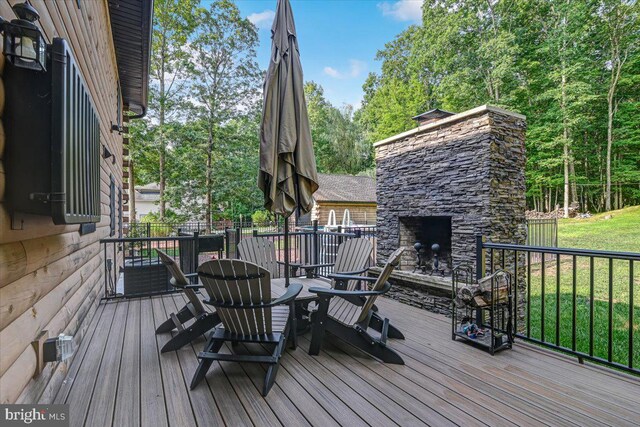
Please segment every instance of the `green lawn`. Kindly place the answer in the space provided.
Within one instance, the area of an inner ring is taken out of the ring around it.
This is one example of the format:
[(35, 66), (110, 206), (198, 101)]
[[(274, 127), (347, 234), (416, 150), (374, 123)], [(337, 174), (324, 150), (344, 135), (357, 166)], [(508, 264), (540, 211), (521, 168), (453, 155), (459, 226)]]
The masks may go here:
[[(609, 274), (610, 266), (608, 260), (595, 258), (593, 262), (593, 322), (594, 326), (593, 355), (606, 359), (608, 355), (609, 293), (613, 296), (612, 316), (613, 320), (613, 360), (627, 365), (629, 356), (630, 304), (630, 261), (614, 260), (611, 268), (612, 286), (609, 290)], [(545, 285), (543, 290), (542, 283), (543, 269), (541, 264), (532, 265), (531, 278), (531, 337), (541, 338), (542, 295), (544, 290), (544, 340), (555, 343), (558, 303), (560, 308), (559, 344), (570, 349), (572, 345), (572, 320), (574, 308), (573, 293), (573, 281), (574, 261), (572, 256), (560, 257), (559, 280), (558, 284), (558, 263), (554, 255), (546, 259), (544, 270)], [(635, 252), (640, 252), (640, 205), (606, 214), (600, 214), (588, 219), (565, 219), (559, 221), (559, 247)], [(576, 319), (576, 349), (589, 354), (589, 325), (591, 314), (591, 295), (590, 258), (578, 256), (575, 261), (576, 287), (575, 315)], [(633, 273), (633, 322), (634, 338), (633, 365), (640, 368), (640, 263), (635, 262)]]

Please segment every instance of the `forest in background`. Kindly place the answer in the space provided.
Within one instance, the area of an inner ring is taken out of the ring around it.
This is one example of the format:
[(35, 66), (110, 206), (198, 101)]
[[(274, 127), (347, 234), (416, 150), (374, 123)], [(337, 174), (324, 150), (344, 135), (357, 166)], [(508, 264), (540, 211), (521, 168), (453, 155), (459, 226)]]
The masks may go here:
[[(551, 210), (558, 205), (596, 212), (640, 203), (640, 33), (639, 4), (634, 0), (589, 0), (574, 2), (567, 0), (440, 0), (424, 2), (422, 24), (409, 27), (377, 53), (382, 72), (370, 74), (363, 88), (365, 97), (360, 109), (333, 106), (325, 99), (322, 87), (311, 81), (304, 85), (318, 167), (324, 173), (374, 174), (372, 143), (416, 126), (411, 117), (433, 108), (459, 112), (487, 103), (527, 115), (527, 199), (530, 209)], [(262, 71), (256, 62), (257, 30), (229, 0), (215, 0), (203, 8), (197, 0), (155, 0), (149, 113), (144, 120), (135, 121), (131, 127), (131, 155), (136, 185), (158, 182), (162, 196), (157, 219), (172, 219), (178, 210), (206, 220), (247, 216), (262, 206), (257, 184)]]

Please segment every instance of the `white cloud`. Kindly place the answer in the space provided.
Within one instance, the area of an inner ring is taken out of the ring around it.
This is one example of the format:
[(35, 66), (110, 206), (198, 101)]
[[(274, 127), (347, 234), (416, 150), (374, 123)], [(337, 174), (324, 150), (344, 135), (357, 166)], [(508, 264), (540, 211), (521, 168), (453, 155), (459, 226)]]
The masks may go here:
[(359, 76), (367, 70), (367, 65), (365, 62), (355, 59), (349, 59), (349, 66), (348, 70), (342, 72), (332, 67), (328, 66), (324, 67), (323, 71), (327, 75), (334, 78), (339, 79), (354, 78)]
[(271, 29), (272, 25), (275, 15), (275, 11), (271, 10), (264, 10), (263, 12), (255, 13), (251, 14), (246, 18), (260, 29)]
[(341, 73), (339, 72), (335, 69), (331, 67), (327, 66), (323, 68), (323, 70), (325, 74), (335, 78), (341, 78)]
[(388, 2), (379, 3), (378, 7), (382, 12), (383, 16), (389, 16), (398, 21), (409, 21), (420, 22), (422, 18), (422, 0), (400, 0), (392, 3)]

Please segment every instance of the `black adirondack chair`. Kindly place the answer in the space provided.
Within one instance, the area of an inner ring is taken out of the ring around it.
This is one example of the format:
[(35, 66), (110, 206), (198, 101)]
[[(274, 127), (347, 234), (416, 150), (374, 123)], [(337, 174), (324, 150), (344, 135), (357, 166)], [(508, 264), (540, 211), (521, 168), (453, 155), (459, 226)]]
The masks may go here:
[[(378, 278), (363, 278), (359, 276), (341, 276), (342, 280), (364, 280), (373, 284), (370, 290), (347, 290), (316, 288), (310, 288), (309, 292), (318, 293), (319, 301), (318, 309), (313, 314), (312, 338), (308, 354), (318, 355), (321, 348), (324, 337), (326, 331), (386, 363), (405, 364), (400, 355), (387, 346), (387, 338), (391, 337), (389, 333), (390, 329), (389, 320), (380, 316), (373, 310), (375, 299), (389, 290), (391, 286), (388, 280), (393, 270), (399, 263), (403, 247), (392, 253)], [(368, 332), (369, 327), (379, 333), (374, 335)]]
[[(239, 260), (214, 260), (203, 263), (198, 269), (198, 275), (210, 298), (204, 302), (215, 307), (223, 323), (213, 331), (203, 351), (198, 354), (200, 361), (191, 383), (191, 389), (195, 388), (205, 377), (213, 361), (228, 361), (261, 363), (269, 366), (265, 376), (262, 394), (266, 396), (274, 383), (282, 354), (289, 338), (294, 349), (297, 345), (295, 330), (295, 315), (294, 302), (296, 297), (302, 289), (301, 285), (291, 284), (284, 295), (274, 300), (271, 291), (271, 276), (269, 271), (255, 264)], [(266, 355), (247, 355), (218, 353), (225, 341), (233, 343), (246, 342), (261, 343), (274, 345), (273, 353)]]
[[(171, 283), (174, 287), (183, 290), (189, 301), (178, 313), (171, 313), (170, 317), (156, 329), (156, 334), (161, 333), (168, 333), (177, 328), (178, 333), (161, 348), (161, 354), (170, 351), (174, 351), (188, 344), (216, 326), (220, 323), (220, 319), (217, 313), (208, 312), (203, 305), (195, 291), (196, 286), (192, 285), (187, 278), (198, 274), (197, 273), (185, 275), (180, 268), (174, 259), (161, 250), (156, 249), (161, 262), (165, 265), (172, 276)], [(195, 319), (190, 324), (186, 324), (192, 319)]]

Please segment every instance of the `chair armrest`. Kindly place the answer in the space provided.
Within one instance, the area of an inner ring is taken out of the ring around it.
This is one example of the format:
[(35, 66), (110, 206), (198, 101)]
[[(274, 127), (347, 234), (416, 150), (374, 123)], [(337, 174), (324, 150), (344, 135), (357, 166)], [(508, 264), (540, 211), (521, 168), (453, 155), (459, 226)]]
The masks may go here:
[(359, 275), (364, 273), (368, 271), (369, 269), (369, 267), (367, 267), (360, 270), (354, 271), (345, 271), (337, 273), (334, 274), (349, 275)]
[(300, 268), (307, 269), (314, 269), (324, 267), (330, 267), (336, 265), (332, 263), (326, 263), (324, 264), (309, 264), (307, 265), (303, 264), (299, 266)]
[(327, 296), (331, 297), (336, 296), (342, 297), (363, 296), (367, 296), (380, 295), (388, 292), (391, 287), (391, 283), (386, 282), (383, 288), (378, 291), (372, 291), (374, 290), (366, 291), (352, 291), (331, 289), (315, 287), (309, 288), (309, 292), (315, 293), (321, 296)]
[(185, 285), (184, 289), (200, 289), (204, 287), (204, 285), (200, 284), (191, 284), (186, 286)]
[(198, 274), (199, 273), (196, 272), (192, 273), (184, 274), (185, 277), (189, 278), (194, 277), (198, 277)]
[(267, 303), (253, 304), (245, 304), (223, 303), (209, 299), (204, 301), (204, 303), (218, 308), (241, 309), (249, 310), (250, 309), (265, 308), (288, 303), (293, 301), (297, 295), (302, 291), (302, 284), (292, 284), (287, 288), (287, 292), (282, 296)]
[(287, 292), (283, 295), (275, 300), (271, 301), (270, 305), (279, 305), (286, 304), (292, 301), (296, 298), (303, 288), (302, 284), (295, 283), (291, 283), (287, 288)]
[(328, 278), (333, 279), (337, 281), (362, 280), (368, 282), (374, 283), (377, 279), (376, 277), (372, 277), (355, 275), (338, 273), (336, 274), (331, 274), (327, 276)]

